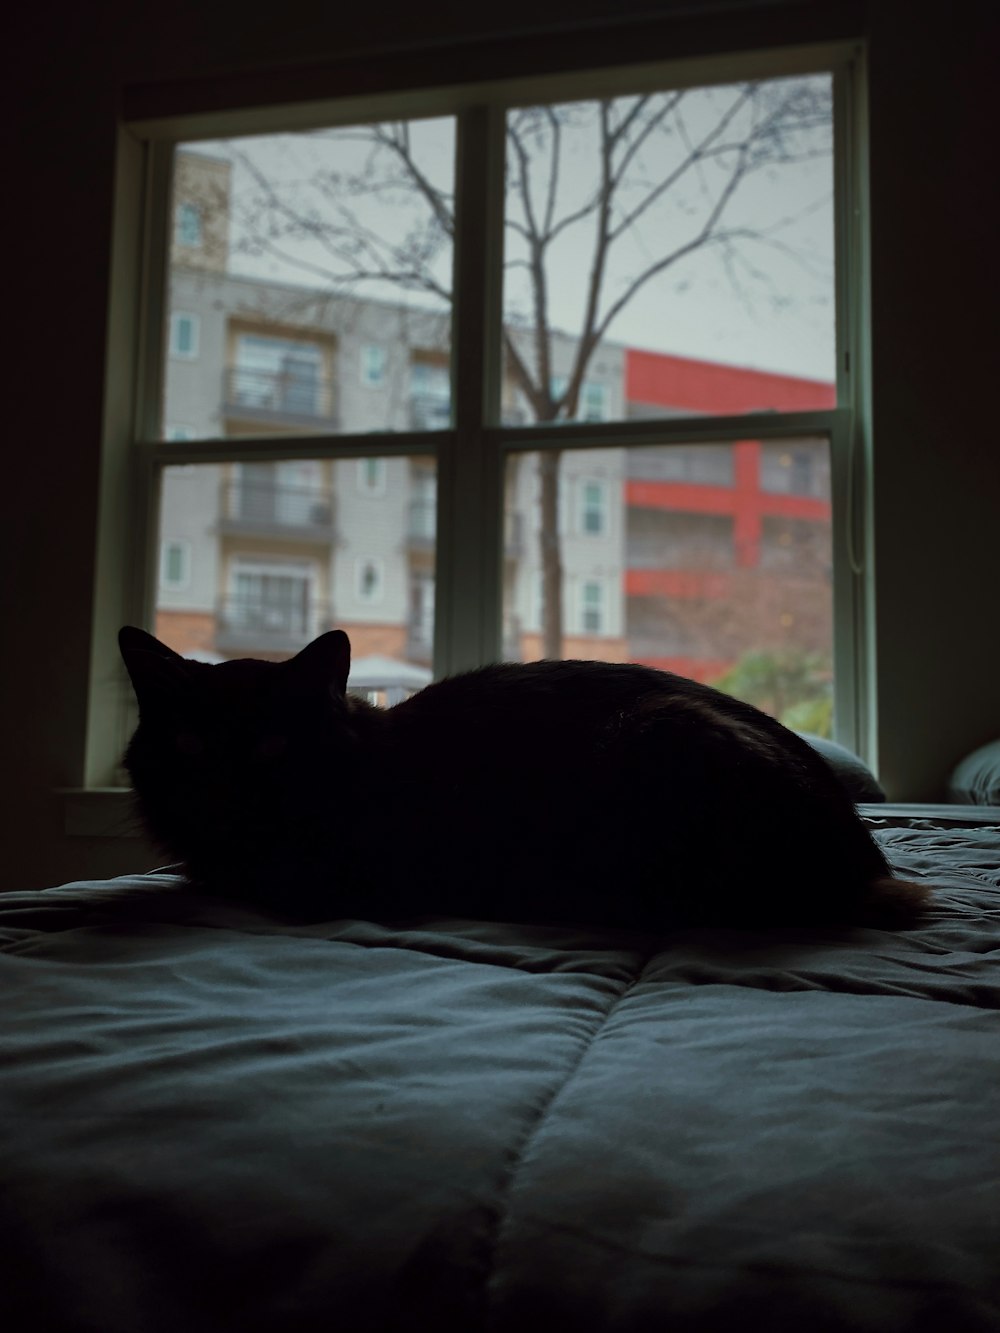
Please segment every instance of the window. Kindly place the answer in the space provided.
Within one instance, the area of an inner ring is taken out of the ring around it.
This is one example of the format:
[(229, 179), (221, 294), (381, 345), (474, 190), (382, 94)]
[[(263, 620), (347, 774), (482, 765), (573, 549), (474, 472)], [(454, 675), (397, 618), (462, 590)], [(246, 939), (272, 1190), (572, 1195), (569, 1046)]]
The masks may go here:
[(383, 458), (370, 457), (357, 461), (357, 486), (360, 494), (376, 497), (384, 495), (386, 487), (386, 462)]
[(607, 388), (604, 384), (587, 381), (583, 386), (581, 408), (581, 419), (588, 421), (599, 421), (604, 420), (608, 417), (607, 402)]
[(385, 346), (376, 344), (364, 344), (361, 349), (361, 383), (367, 387), (381, 387), (385, 381), (387, 359)]
[(581, 585), (580, 629), (584, 634), (600, 634), (604, 627), (604, 588), (600, 582), (593, 580), (588, 580)]
[(597, 536), (605, 532), (607, 524), (607, 497), (605, 487), (601, 481), (583, 481), (580, 490), (580, 504), (579, 525), (580, 531), (587, 535)]
[(356, 576), (356, 595), (361, 602), (368, 603), (378, 602), (382, 599), (384, 574), (383, 563), (380, 559), (367, 557), (357, 561), (355, 566)]
[(425, 361), (415, 361), (411, 367), (411, 396), (413, 425), (415, 429), (430, 430), (448, 428), (451, 420), (451, 389), (449, 369), (443, 364)]
[(192, 360), (198, 358), (199, 350), (200, 320), (197, 315), (176, 311), (171, 314), (170, 321), (169, 348), (172, 356), (179, 359)]
[[(581, 384), (579, 391), (576, 419), (583, 421), (601, 421), (609, 418), (608, 397), (608, 384), (587, 380)], [(555, 400), (560, 400), (567, 390), (569, 382), (568, 376), (560, 375), (551, 377), (550, 384), (551, 397)], [(561, 414), (568, 416), (568, 407)]]
[(163, 590), (170, 591), (184, 590), (189, 586), (191, 577), (191, 546), (188, 540), (168, 540), (161, 543), (160, 558), (160, 585)]
[[(159, 480), (161, 532), (173, 533), (181, 508), (200, 524), (193, 548), (198, 586), (159, 609), (182, 635), (181, 610), (204, 617), (203, 638), (222, 654), (235, 652), (232, 624), (212, 641), (220, 596), (280, 610), (289, 631), (303, 626), (347, 628), (356, 656), (398, 659), (443, 674), (491, 660), (587, 655), (651, 663), (755, 697), (753, 660), (796, 661), (795, 678), (810, 683), (781, 713), (837, 702), (842, 738), (851, 737), (856, 671), (833, 672), (857, 653), (863, 587), (832, 509), (845, 487), (858, 386), (847, 374), (848, 329), (837, 321), (859, 279), (853, 232), (833, 220), (856, 216), (849, 136), (850, 55), (812, 51), (746, 55), (697, 66), (570, 74), (421, 95), (425, 118), (405, 120), (407, 102), (389, 97), (370, 124), (316, 107), (315, 129), (294, 128), (290, 111), (255, 112), (246, 134), (174, 144), (174, 172), (190, 157), (213, 165), (211, 204), (201, 208), (205, 236), (229, 238), (210, 280), (174, 262), (158, 300), (172, 311), (168, 352), (199, 364), (165, 374), (163, 396), (138, 416), (154, 424), (138, 443)], [(260, 474), (254, 506), (234, 508), (239, 467), (274, 468), (298, 461), (322, 469), (315, 484)], [(166, 444), (163, 422), (187, 422), (193, 436)], [(278, 558), (310, 560), (313, 575), (275, 570)], [(597, 243), (603, 257), (596, 294), (587, 287)], [(599, 207), (601, 180), (614, 181), (613, 208)], [(173, 463), (196, 467), (182, 487)], [(865, 370), (855, 347), (852, 376)], [(246, 576), (233, 582), (234, 554)]]
[(192, 248), (201, 246), (203, 240), (202, 217), (201, 210), (192, 203), (182, 202), (177, 207), (175, 238), (178, 245)]

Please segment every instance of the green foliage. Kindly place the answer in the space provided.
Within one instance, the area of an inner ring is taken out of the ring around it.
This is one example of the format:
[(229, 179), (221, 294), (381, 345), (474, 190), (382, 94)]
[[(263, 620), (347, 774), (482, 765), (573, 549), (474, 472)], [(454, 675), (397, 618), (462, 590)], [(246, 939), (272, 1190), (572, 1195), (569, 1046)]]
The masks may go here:
[(831, 737), (833, 708), (831, 667), (829, 661), (819, 655), (792, 650), (746, 652), (729, 670), (712, 682), (715, 687), (754, 705), (777, 718), (792, 729)]

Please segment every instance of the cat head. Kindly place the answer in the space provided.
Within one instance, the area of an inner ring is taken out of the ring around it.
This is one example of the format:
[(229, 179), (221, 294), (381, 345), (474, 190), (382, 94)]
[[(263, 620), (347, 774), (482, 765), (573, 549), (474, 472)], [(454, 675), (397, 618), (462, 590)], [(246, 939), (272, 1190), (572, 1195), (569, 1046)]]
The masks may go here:
[(327, 828), (350, 773), (354, 742), (345, 690), (351, 662), (348, 635), (336, 630), (322, 635), (290, 660), (277, 663), (248, 659), (209, 664), (184, 658), (143, 630), (128, 626), (119, 631), (119, 646), (139, 704), (139, 723), (123, 759), (150, 834), (195, 880), (244, 882), (267, 877), (294, 846), (305, 856), (320, 821)]
[[(183, 657), (144, 630), (126, 625), (118, 634), (119, 647), (142, 713), (145, 706), (156, 710), (167, 700), (176, 698), (189, 691), (193, 682), (199, 682), (203, 688), (228, 689), (237, 681), (269, 679), (273, 688), (289, 696), (320, 695), (325, 692), (334, 698), (345, 698), (350, 667), (350, 642), (344, 631), (332, 630), (319, 637), (286, 662), (276, 663), (245, 659), (211, 665)], [(206, 668), (214, 672), (214, 687), (207, 686)]]

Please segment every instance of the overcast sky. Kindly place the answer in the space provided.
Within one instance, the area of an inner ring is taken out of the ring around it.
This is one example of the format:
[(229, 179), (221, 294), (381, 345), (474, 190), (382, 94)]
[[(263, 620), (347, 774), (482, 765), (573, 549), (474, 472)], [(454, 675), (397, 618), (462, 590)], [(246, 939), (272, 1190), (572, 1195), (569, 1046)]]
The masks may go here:
[[(726, 210), (725, 221), (755, 235), (738, 241), (727, 257), (720, 246), (707, 247), (683, 259), (634, 295), (608, 332), (611, 340), (632, 346), (822, 379), (834, 378), (832, 157), (823, 151), (816, 159), (768, 167), (744, 180)], [(385, 168), (355, 137), (329, 132), (324, 135), (277, 135), (190, 147), (234, 160), (230, 262), (232, 272), (317, 286), (328, 284), (305, 264), (332, 273), (337, 267), (323, 229), (344, 222), (342, 204), (371, 231), (396, 242), (428, 216), (424, 204), (415, 211), (401, 191), (385, 187)], [(693, 236), (731, 169), (732, 157), (700, 162), (622, 238), (613, 252), (606, 289), (608, 299), (652, 261)], [(683, 122), (670, 134), (651, 138), (630, 169), (631, 200), (669, 173), (734, 102), (736, 89), (713, 89), (687, 94)], [(546, 267), (553, 324), (571, 333), (579, 327), (593, 247), (593, 221), (588, 219), (562, 233), (549, 252)], [(290, 212), (307, 223), (296, 238), (277, 237), (270, 253), (246, 254), (248, 210), (259, 191), (238, 156), (243, 153), (264, 173)], [(572, 212), (590, 193), (598, 174), (592, 118), (583, 113), (579, 130), (564, 130), (556, 217)], [(455, 130), (450, 119), (414, 123), (411, 148), (415, 159), (434, 185), (451, 194)], [(532, 173), (538, 205), (550, 172), (549, 146), (541, 138), (532, 143)], [(523, 273), (513, 269), (505, 281), (505, 309), (528, 309)], [(447, 285), (451, 251), (442, 249), (431, 267)], [(398, 300), (398, 289), (364, 286), (369, 295)], [(358, 187), (359, 180), (379, 181), (382, 188), (365, 196)], [(508, 233), (508, 258), (518, 258), (516, 237)], [(519, 217), (513, 191), (508, 192), (509, 218)], [(820, 149), (826, 137), (820, 129), (811, 141)], [(737, 118), (726, 130), (732, 138), (741, 127)]]

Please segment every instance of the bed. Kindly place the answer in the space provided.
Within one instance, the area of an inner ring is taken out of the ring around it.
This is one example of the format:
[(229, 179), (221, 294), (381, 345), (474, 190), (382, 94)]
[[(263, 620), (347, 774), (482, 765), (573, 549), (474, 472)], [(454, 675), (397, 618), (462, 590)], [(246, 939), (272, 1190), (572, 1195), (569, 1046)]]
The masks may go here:
[(991, 815), (868, 806), (865, 814), (900, 872), (938, 885), (932, 914), (917, 931), (840, 933), (686, 931), (663, 936), (459, 919), (293, 921), (190, 893), (170, 871), (0, 896), (0, 959), (4, 996), (0, 1218), (3, 1328), (104, 1333), (354, 1330), (737, 1330), (1000, 1331), (1000, 829)]

